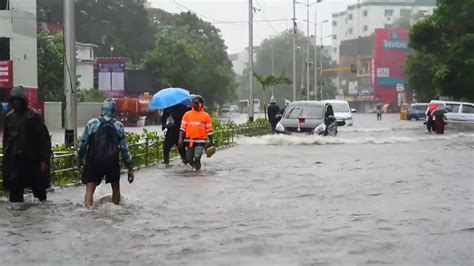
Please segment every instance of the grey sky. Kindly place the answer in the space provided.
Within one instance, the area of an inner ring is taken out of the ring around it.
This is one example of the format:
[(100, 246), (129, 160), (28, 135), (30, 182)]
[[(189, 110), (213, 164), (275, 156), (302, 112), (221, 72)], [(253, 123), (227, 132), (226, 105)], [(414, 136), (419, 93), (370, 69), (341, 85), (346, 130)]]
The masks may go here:
[[(201, 18), (214, 24), (219, 28), (227, 46), (229, 53), (234, 53), (242, 51), (248, 44), (248, 0), (148, 0), (156, 7), (174, 13), (190, 10), (198, 13)], [(254, 0), (254, 7), (261, 9), (255, 15), (255, 20), (287, 19), (286, 21), (264, 22), (258, 22), (254, 24), (254, 45), (260, 44), (265, 38), (291, 28), (292, 8), (292, 0)], [(317, 4), (318, 12), (318, 22), (324, 20), (331, 20), (331, 14), (345, 9), (350, 4), (357, 3), (357, 0), (323, 0), (322, 3)], [(306, 32), (306, 21), (307, 11), (306, 6), (297, 4), (296, 9), (296, 16), (299, 29)], [(331, 23), (325, 23), (323, 30), (324, 44), (330, 44), (331, 39), (326, 37), (331, 34)], [(314, 23), (315, 11), (315, 5), (310, 7), (310, 21)], [(314, 26), (310, 23), (310, 34), (314, 36)], [(310, 0), (309, 3), (316, 2), (316, 0)], [(300, 0), (298, 1), (306, 3), (306, 0)], [(318, 36), (320, 29), (318, 25)]]

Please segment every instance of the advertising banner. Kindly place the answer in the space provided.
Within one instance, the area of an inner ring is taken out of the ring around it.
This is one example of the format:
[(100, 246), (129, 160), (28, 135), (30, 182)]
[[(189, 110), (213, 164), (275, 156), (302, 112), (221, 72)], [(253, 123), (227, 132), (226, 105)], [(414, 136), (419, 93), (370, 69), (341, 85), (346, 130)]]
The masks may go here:
[(0, 61), (0, 88), (12, 88), (13, 86), (13, 66), (12, 61)]

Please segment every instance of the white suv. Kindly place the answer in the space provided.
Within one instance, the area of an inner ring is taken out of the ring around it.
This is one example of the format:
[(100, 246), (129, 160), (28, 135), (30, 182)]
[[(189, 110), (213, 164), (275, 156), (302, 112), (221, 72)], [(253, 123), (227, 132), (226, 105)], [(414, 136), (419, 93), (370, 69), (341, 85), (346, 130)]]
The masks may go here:
[(344, 121), (346, 126), (351, 126), (353, 125), (353, 121), (352, 112), (355, 112), (355, 109), (351, 109), (348, 102), (343, 100), (324, 100), (323, 102), (329, 103), (332, 105), (334, 113), (335, 116), (337, 121)]
[(434, 103), (444, 107), (448, 109), (448, 111), (446, 114), (446, 118), (448, 122), (474, 123), (474, 103), (459, 102), (451, 101), (445, 101), (433, 100), (429, 103)]

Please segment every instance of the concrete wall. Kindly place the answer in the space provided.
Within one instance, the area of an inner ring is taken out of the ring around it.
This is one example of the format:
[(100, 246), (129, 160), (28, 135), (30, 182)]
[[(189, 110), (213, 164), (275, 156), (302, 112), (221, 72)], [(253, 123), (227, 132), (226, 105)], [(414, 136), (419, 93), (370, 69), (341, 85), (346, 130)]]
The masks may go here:
[[(61, 103), (59, 102), (45, 102), (44, 105), (44, 115), (45, 123), (50, 131), (60, 130), (62, 129), (61, 116), (62, 118)], [(90, 119), (94, 118), (99, 116), (102, 104), (101, 102), (83, 102), (77, 104), (77, 124), (78, 128), (83, 128)]]
[(99, 116), (101, 110), (102, 102), (83, 102), (77, 104), (77, 123), (78, 127), (85, 127), (86, 123), (91, 119)]
[(48, 128), (50, 132), (55, 130), (59, 130), (62, 129), (61, 116), (62, 118), (61, 106), (61, 102), (45, 102), (44, 105), (44, 115), (45, 123)]

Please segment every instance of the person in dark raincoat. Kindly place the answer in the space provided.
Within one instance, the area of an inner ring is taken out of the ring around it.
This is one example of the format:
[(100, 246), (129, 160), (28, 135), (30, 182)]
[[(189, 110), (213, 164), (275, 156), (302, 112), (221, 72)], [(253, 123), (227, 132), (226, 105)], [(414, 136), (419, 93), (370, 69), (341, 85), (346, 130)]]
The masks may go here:
[[(161, 120), (162, 124), (162, 128), (165, 134), (165, 138), (163, 146), (164, 162), (165, 165), (169, 165), (169, 158), (170, 152), (173, 146), (178, 146), (179, 136), (181, 125), (181, 120), (185, 113), (191, 109), (183, 104), (180, 104), (164, 109), (163, 114)], [(185, 147), (178, 147), (178, 151), (180, 155), (181, 159), (184, 164), (187, 164), (186, 153)]]
[(377, 121), (378, 120), (382, 120), (383, 109), (383, 105), (380, 104), (376, 106)]
[(279, 114), (280, 110), (280, 108), (277, 104), (275, 98), (272, 96), (270, 100), (270, 102), (267, 108), (267, 110), (268, 118), (272, 128), (273, 133), (274, 132), (277, 124), (279, 122), (279, 118), (276, 116)]
[(3, 175), (3, 185), (9, 192), (9, 198), (10, 202), (24, 202), (24, 188), (31, 188), (34, 196), (41, 201), (45, 201), (47, 197), (46, 193), (46, 189), (50, 187), (50, 182), (49, 167), (51, 155), (51, 141), (49, 133), (39, 114), (28, 106), (28, 100), (24, 88), (20, 86), (12, 89), (9, 98), (9, 102), (13, 110), (8, 113), (4, 122), (3, 149), (4, 154), (2, 167)]

